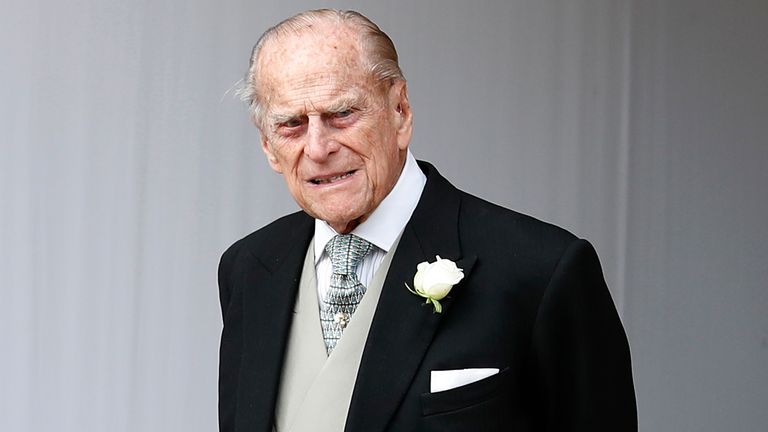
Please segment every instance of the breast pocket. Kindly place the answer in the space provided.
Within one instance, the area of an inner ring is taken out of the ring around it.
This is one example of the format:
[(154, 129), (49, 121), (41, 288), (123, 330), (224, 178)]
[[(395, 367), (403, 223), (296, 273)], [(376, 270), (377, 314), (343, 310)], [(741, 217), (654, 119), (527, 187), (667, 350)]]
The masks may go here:
[(466, 385), (435, 393), (422, 393), (421, 398), (422, 412), (423, 416), (433, 416), (463, 410), (467, 410), (489, 404), (495, 400), (511, 394), (510, 388), (512, 379), (512, 371), (508, 367), (503, 369), (498, 373)]

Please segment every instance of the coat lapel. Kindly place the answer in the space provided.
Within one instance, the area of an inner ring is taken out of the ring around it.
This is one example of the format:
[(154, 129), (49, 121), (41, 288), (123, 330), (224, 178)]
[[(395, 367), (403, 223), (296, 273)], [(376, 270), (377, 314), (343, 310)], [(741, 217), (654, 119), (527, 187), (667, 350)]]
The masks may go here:
[(284, 232), (274, 236), (277, 240), (257, 256), (250, 255), (249, 271), (243, 276), (243, 349), (240, 372), (236, 431), (268, 431), (272, 429), (274, 411), (282, 366), (305, 254), (313, 232), (313, 219), (302, 213), (289, 225)]
[(458, 261), (457, 265), (464, 270), (466, 280), (476, 257), (461, 257), (458, 222), (461, 197), (458, 191), (429, 164), (419, 163), (427, 175), (427, 182), (420, 201), (404, 231), (386, 278), (365, 346), (347, 419), (346, 430), (351, 431), (363, 430), (373, 432), (382, 431), (401, 402), (430, 344), (442, 318), (450, 313), (451, 302), (461, 291), (461, 283), (457, 285), (448, 297), (441, 301), (444, 311), (440, 314), (434, 313), (431, 307), (405, 289), (405, 283), (411, 285), (417, 264), (424, 261), (435, 261), (435, 255)]

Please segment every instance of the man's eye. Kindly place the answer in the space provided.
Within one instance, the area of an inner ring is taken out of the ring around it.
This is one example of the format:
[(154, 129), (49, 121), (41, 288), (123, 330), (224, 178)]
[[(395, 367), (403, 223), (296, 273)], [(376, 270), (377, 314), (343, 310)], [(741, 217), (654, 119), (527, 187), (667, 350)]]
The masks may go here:
[(338, 112), (336, 112), (335, 115), (336, 118), (342, 118), (347, 117), (353, 114), (353, 110), (352, 109), (348, 109)]
[(301, 126), (302, 123), (300, 119), (290, 119), (282, 124), (283, 127), (293, 128), (296, 127)]

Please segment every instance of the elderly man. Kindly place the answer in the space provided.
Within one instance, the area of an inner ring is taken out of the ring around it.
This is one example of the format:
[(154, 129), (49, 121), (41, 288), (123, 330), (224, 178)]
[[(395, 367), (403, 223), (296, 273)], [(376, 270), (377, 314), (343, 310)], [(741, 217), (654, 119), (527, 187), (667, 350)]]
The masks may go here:
[(220, 297), (224, 323), (220, 357), (220, 429), (224, 431), (634, 431), (637, 426), (628, 344), (592, 247), (564, 230), (492, 204), (457, 190), (428, 163), (416, 161), (408, 149), (413, 127), (407, 89), (391, 39), (359, 13), (321, 10), (301, 13), (268, 30), (254, 47), (243, 93), (261, 134), (261, 145), (271, 167), (282, 175), (302, 211), (282, 218), (235, 243), (223, 255), (219, 271)]

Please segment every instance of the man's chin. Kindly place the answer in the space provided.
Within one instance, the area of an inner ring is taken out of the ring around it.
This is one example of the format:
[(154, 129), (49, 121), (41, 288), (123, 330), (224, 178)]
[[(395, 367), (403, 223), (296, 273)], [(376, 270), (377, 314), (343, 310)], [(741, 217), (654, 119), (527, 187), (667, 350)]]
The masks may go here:
[(366, 214), (366, 206), (351, 206), (350, 203), (361, 203), (360, 194), (340, 194), (335, 196), (331, 195), (325, 196), (315, 196), (310, 200), (305, 200), (304, 205), (299, 201), (297, 201), (307, 214), (317, 219), (324, 221), (333, 227), (346, 225), (364, 217)]
[(316, 218), (325, 221), (329, 225), (337, 232), (341, 234), (345, 234), (350, 232), (366, 219), (367, 215), (357, 216), (349, 215), (351, 216), (340, 217), (337, 215), (320, 215), (314, 216), (316, 215), (309, 214)]

